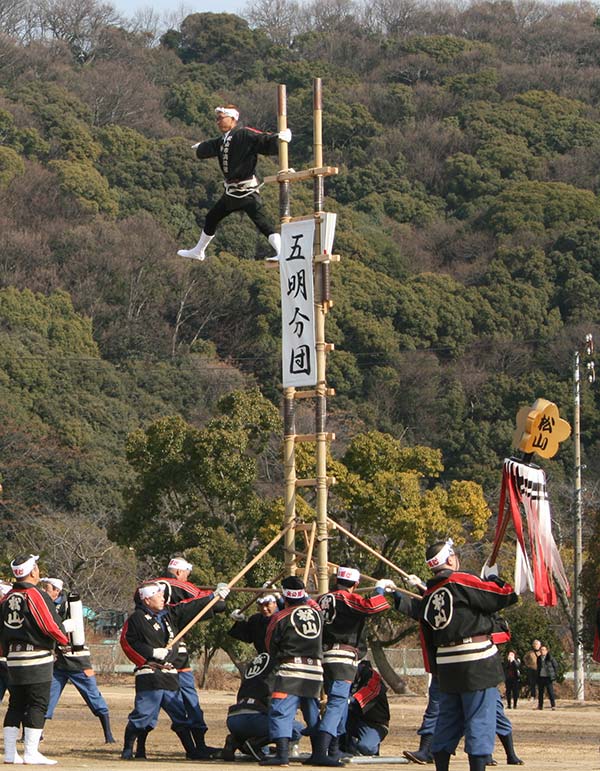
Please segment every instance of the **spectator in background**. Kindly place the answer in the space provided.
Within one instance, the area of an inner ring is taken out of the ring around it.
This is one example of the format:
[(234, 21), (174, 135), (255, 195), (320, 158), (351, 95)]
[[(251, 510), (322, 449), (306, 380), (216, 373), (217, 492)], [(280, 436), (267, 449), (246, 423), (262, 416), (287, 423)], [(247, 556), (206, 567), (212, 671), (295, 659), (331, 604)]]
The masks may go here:
[(506, 694), (507, 708), (511, 710), (511, 702), (516, 710), (518, 701), (520, 688), (520, 668), (521, 662), (514, 650), (509, 650), (504, 666)]
[(538, 705), (537, 709), (542, 710), (544, 699), (544, 691), (547, 690), (552, 710), (556, 708), (554, 689), (553, 684), (558, 676), (558, 664), (546, 645), (541, 645), (537, 664), (538, 682), (537, 680), (538, 690)]
[(535, 699), (537, 695), (537, 682), (538, 676), (537, 661), (539, 656), (541, 644), (540, 640), (534, 639), (530, 650), (524, 655), (523, 663), (526, 668), (527, 681), (530, 699)]

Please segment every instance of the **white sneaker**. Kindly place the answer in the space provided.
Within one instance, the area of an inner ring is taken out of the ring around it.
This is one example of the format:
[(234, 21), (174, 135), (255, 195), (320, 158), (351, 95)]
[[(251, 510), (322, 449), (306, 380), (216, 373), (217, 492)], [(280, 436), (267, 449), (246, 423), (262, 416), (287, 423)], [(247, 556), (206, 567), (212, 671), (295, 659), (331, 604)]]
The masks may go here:
[(178, 250), (177, 255), (184, 258), (191, 259), (199, 261), (204, 261), (206, 257), (205, 251), (196, 252), (192, 249), (193, 250)]

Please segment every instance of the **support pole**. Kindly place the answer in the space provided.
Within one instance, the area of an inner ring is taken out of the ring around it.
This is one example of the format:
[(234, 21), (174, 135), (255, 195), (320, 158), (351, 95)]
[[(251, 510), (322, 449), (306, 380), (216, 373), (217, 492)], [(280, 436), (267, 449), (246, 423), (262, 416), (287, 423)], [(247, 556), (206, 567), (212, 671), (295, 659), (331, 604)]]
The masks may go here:
[(582, 638), (583, 634), (583, 606), (581, 594), (582, 535), (582, 511), (583, 507), (582, 488), (580, 409), (581, 396), (580, 385), (580, 352), (576, 349), (574, 357), (574, 371), (573, 375), (574, 387), (574, 459), (575, 465), (574, 506), (575, 510), (574, 523), (574, 567), (573, 600), (574, 661), (574, 686), (575, 698), (581, 702), (585, 699), (585, 688), (584, 655)]
[[(294, 525), (296, 514), (296, 477), (295, 454), (295, 388), (289, 387), (284, 390), (284, 403), (283, 407), (284, 417), (284, 496), (285, 508), (284, 525), (289, 526), (284, 542), (284, 562), (286, 575), (295, 575), (297, 570), (295, 548), (295, 530)], [(279, 203), (280, 223), (287, 223), (290, 219), (290, 181), (279, 181)], [(278, 132), (287, 128), (287, 104), (286, 87), (283, 83), (277, 86), (278, 118)], [(285, 170), (289, 169), (288, 148), (288, 143), (279, 140), (279, 170)]]
[[(328, 591), (328, 533), (327, 510), (328, 497), (327, 474), (327, 442), (326, 427), (327, 405), (325, 322), (326, 308), (323, 295), (324, 289), (330, 283), (325, 280), (324, 264), (315, 264), (315, 320), (316, 364), (317, 377), (315, 405), (316, 463), (317, 578), (318, 591), (324, 593)], [(322, 135), (322, 100), (321, 79), (316, 77), (313, 81), (313, 141), (314, 167), (319, 168), (323, 167)], [(314, 213), (316, 218), (323, 210), (324, 182), (324, 175), (317, 174), (314, 179), (313, 187)], [(318, 221), (315, 233), (314, 255), (321, 254), (321, 239)]]
[[(246, 566), (227, 583), (230, 589), (287, 533), (292, 525), (287, 525), (284, 529), (277, 534)], [(183, 629), (179, 631), (166, 647), (170, 649), (188, 632), (190, 628), (196, 624), (216, 603), (220, 601), (220, 597), (216, 594), (210, 602), (201, 609), (197, 615), (192, 619), (188, 623)]]

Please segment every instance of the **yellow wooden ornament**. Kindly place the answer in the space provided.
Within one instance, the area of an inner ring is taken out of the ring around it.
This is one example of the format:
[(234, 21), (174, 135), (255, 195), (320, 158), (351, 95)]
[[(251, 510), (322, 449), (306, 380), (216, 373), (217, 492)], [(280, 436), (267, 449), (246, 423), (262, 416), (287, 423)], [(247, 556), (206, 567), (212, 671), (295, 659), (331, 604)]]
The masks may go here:
[(558, 452), (559, 444), (570, 436), (571, 430), (570, 424), (560, 417), (558, 407), (553, 403), (539, 397), (532, 406), (526, 406), (520, 409), (516, 418), (516, 430), (513, 436), (513, 445), (525, 453), (535, 453), (545, 458), (551, 458)]

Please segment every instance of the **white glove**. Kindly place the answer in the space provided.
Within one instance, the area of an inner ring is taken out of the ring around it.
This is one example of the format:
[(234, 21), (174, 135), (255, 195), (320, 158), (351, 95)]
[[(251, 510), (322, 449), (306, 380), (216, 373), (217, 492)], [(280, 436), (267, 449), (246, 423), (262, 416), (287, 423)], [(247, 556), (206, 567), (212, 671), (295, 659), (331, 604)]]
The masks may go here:
[(68, 618), (63, 620), (63, 626), (65, 630), (65, 632), (70, 633), (72, 633), (75, 629), (75, 621), (72, 619)]
[(376, 582), (375, 589), (383, 589), (387, 593), (393, 592), (396, 588), (394, 581), (390, 579), (381, 579)]
[(230, 618), (236, 622), (245, 620), (245, 616), (243, 612), (239, 609), (235, 609), (230, 615)]
[(498, 578), (499, 572), (498, 568), (497, 563), (493, 565), (489, 566), (486, 560), (484, 564), (480, 575), (482, 579), (488, 579), (493, 576)]
[(409, 585), (418, 588), (423, 589), (427, 588), (425, 582), (418, 576), (414, 574), (409, 574), (406, 579)]
[(292, 138), (292, 134), (291, 130), (288, 128), (283, 130), (278, 133), (278, 139), (284, 142), (288, 143), (290, 142)]
[(262, 584), (262, 588), (265, 589), (271, 589), (274, 593), (277, 589), (276, 585), (274, 581), (267, 581)]
[(197, 143), (192, 145), (191, 147), (192, 149), (196, 149), (201, 143), (199, 142)]
[(227, 583), (223, 582), (218, 582), (214, 594), (218, 596), (224, 600), (230, 594), (230, 589)]
[(169, 649), (165, 648), (154, 648), (152, 652), (152, 657), (157, 660), (162, 661), (166, 659), (169, 654)]

